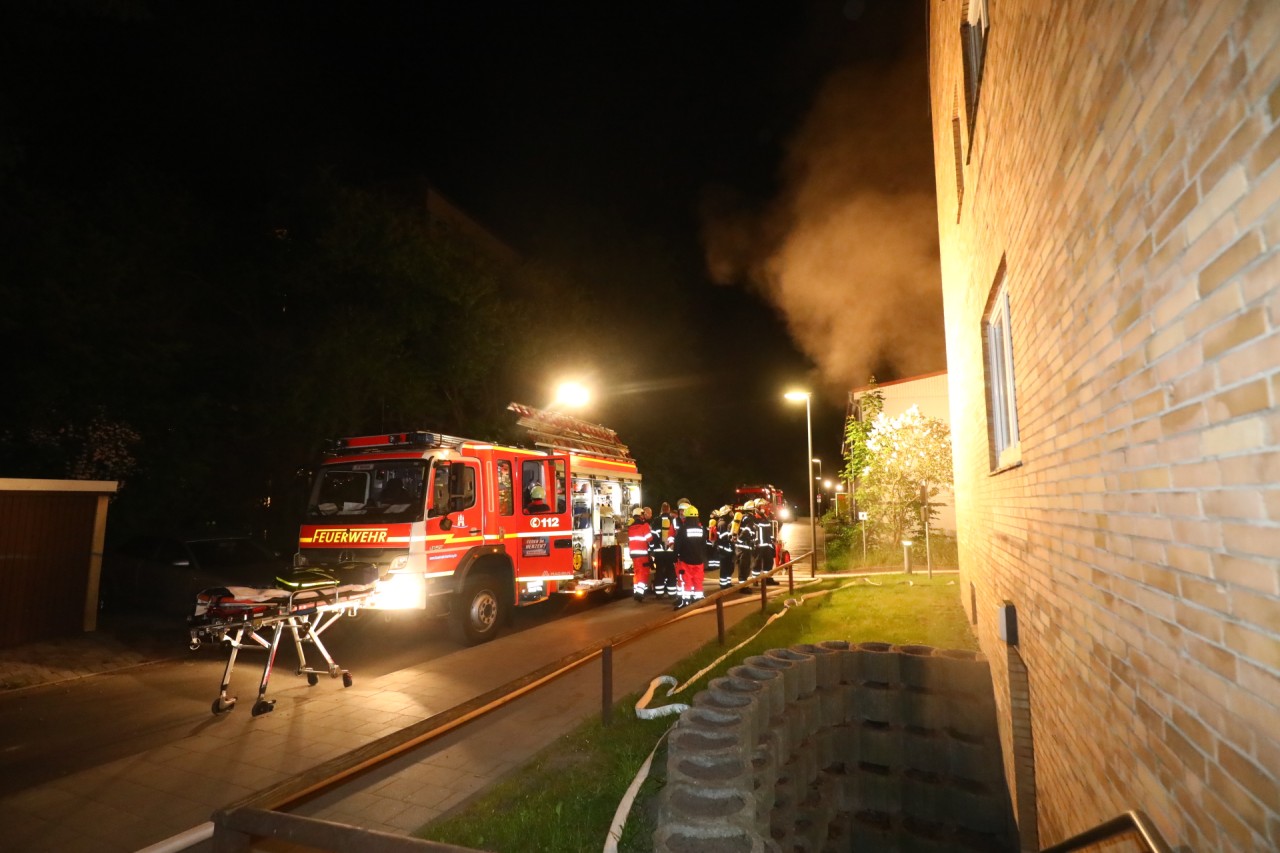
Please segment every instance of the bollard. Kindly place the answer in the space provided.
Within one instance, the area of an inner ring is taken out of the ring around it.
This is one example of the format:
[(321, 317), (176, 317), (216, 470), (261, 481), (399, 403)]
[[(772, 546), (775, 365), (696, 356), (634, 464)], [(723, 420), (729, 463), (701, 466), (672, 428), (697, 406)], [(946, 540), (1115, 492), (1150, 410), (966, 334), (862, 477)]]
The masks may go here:
[(912, 574), (912, 562), (910, 549), (913, 543), (913, 540), (902, 540), (903, 551), (904, 569), (905, 573), (909, 575)]
[(725, 629), (723, 603), (723, 597), (717, 597), (715, 602), (717, 629), (719, 645), (724, 646), (726, 641), (725, 636)]

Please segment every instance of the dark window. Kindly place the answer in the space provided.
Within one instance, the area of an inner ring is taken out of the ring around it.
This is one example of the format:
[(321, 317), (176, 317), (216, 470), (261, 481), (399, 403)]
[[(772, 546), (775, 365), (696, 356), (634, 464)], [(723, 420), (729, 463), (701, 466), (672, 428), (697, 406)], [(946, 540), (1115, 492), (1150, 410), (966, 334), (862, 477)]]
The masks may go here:
[(972, 150), (972, 142), (983, 72), (989, 25), (987, 6), (987, 0), (966, 0), (961, 28), (965, 97), (969, 135), (969, 149)]
[(511, 462), (500, 459), (497, 463), (498, 511), (500, 515), (507, 516), (514, 515), (514, 491)]
[(984, 364), (986, 377), (991, 466), (993, 471), (1011, 467), (1021, 463), (1020, 435), (1017, 416), (1010, 300), (1005, 273), (1005, 266), (1002, 262), (984, 320)]
[(953, 152), (954, 158), (957, 201), (957, 223), (959, 220), (964, 191), (963, 157), (961, 135), (961, 126), (959, 116), (955, 115), (952, 119)]

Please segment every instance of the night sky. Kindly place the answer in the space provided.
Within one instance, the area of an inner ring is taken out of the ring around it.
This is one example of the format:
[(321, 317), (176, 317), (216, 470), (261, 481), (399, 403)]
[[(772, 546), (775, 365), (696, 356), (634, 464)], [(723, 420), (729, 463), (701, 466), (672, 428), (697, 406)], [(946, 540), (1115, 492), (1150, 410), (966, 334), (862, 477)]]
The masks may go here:
[(545, 386), (529, 388), (522, 401), (539, 405), (556, 378), (578, 374), (596, 385), (597, 403), (582, 416), (618, 429), (624, 441), (654, 428), (691, 430), (690, 447), (727, 449), (735, 461), (725, 478), (777, 482), (803, 503), (804, 411), (781, 400), (790, 386), (814, 389), (814, 453), (835, 473), (847, 390), (873, 373), (882, 381), (944, 368), (922, 2), (851, 0), (617, 3), (375, 2), (150, 3), (139, 0), (9, 3), (0, 35), (6, 81), (0, 84), (0, 161), (19, 150), (23, 181), (70, 189), (139, 174), (179, 183), (221, 216), (234, 217), (251, 195), (320, 167), (348, 182), (410, 195), (431, 184), (526, 258), (550, 259), (572, 268), (618, 306), (611, 320), (586, 329), (531, 330), (527, 333), (597, 338), (600, 362), (547, 364)]

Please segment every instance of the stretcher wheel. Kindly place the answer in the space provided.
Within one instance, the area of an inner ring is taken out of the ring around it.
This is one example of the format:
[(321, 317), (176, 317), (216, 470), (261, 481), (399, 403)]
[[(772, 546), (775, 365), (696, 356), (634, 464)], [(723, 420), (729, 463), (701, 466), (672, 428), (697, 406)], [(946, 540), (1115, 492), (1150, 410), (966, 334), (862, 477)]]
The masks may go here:
[(344, 688), (348, 688), (352, 686), (353, 680), (349, 672), (344, 672), (342, 676), (342, 680)]
[(319, 680), (318, 675), (314, 673), (307, 673), (307, 679), (309, 686), (316, 686)]
[(258, 700), (254, 705), (252, 711), (252, 716), (258, 716), (269, 713), (273, 710), (275, 702), (274, 700)]
[(234, 709), (236, 701), (235, 697), (225, 700), (221, 696), (213, 700), (211, 711), (216, 716), (227, 713)]

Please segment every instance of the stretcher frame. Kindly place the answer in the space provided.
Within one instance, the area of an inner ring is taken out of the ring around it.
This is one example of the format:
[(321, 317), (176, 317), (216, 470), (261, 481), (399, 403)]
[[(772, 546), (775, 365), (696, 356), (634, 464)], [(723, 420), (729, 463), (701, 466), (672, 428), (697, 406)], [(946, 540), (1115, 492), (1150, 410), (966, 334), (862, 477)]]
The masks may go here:
[[(282, 638), (288, 635), (292, 640), (299, 661), (294, 675), (306, 675), (309, 686), (316, 686), (320, 675), (342, 678), (343, 688), (350, 687), (353, 682), (350, 672), (336, 663), (319, 636), (344, 616), (357, 616), (361, 608), (368, 605), (373, 595), (373, 584), (356, 587), (336, 584), (328, 587), (299, 590), (259, 590), (263, 594), (287, 593), (287, 597), (247, 604), (237, 599), (231, 606), (236, 612), (221, 612), (216, 598), (209, 607), (214, 613), (193, 618), (190, 649), (194, 651), (205, 642), (219, 643), (229, 647), (230, 652), (223, 674), (218, 697), (213, 700), (211, 711), (216, 716), (230, 712), (236, 705), (238, 697), (228, 695), (231, 676), (241, 649), (265, 649), (267, 654), (259, 684), (257, 697), (251, 712), (254, 717), (272, 712), (276, 701), (265, 697)], [(326, 666), (322, 669), (309, 666), (305, 649), (307, 645), (315, 646)], [(263, 636), (269, 630), (270, 640)]]

